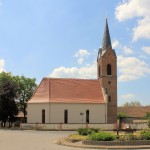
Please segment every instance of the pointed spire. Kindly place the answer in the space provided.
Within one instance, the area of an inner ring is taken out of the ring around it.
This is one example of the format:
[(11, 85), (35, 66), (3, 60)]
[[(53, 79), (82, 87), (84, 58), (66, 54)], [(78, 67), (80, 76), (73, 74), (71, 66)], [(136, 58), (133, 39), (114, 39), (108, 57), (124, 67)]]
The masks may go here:
[(102, 47), (103, 50), (107, 50), (108, 47), (112, 48), (110, 36), (109, 31), (107, 19), (106, 17), (106, 21), (104, 34), (103, 38)]

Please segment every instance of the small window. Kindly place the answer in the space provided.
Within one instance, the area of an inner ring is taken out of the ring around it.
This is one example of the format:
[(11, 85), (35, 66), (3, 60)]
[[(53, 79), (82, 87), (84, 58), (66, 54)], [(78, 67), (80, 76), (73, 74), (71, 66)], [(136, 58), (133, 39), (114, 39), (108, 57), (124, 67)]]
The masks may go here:
[(110, 64), (108, 64), (107, 67), (107, 75), (112, 75), (112, 69)]
[(42, 113), (42, 123), (45, 123), (45, 110), (43, 108)]
[(89, 123), (89, 110), (86, 110), (86, 123)]
[(111, 101), (111, 97), (109, 95), (108, 100), (110, 103)]
[(99, 73), (99, 78), (101, 75), (100, 64), (99, 66), (99, 71), (98, 69)]
[(111, 84), (111, 81), (108, 81), (108, 84)]
[(64, 123), (68, 123), (68, 110), (64, 110)]

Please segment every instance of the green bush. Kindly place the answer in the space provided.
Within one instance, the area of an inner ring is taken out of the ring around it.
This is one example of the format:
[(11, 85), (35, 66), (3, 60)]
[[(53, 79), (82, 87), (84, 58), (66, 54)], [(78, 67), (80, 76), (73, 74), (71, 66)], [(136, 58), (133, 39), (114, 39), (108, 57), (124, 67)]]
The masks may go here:
[(140, 133), (141, 138), (145, 140), (150, 140), (150, 130), (142, 130)]
[(116, 137), (113, 133), (102, 131), (102, 132), (91, 134), (88, 139), (90, 140), (103, 141), (112, 141), (116, 139)]
[(119, 136), (119, 140), (124, 141), (125, 139), (125, 141), (129, 140), (129, 141), (133, 140), (137, 140), (138, 138), (132, 134), (131, 133), (129, 134)]
[(148, 124), (149, 130), (150, 128), (150, 119), (148, 119), (147, 126)]
[(99, 132), (99, 129), (89, 128), (79, 128), (77, 131), (79, 135), (88, 135)]

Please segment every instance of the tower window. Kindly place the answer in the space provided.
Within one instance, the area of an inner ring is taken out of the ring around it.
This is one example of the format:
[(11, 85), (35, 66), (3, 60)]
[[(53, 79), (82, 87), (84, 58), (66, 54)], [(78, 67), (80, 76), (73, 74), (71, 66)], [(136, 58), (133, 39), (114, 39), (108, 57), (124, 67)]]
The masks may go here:
[(108, 100), (110, 103), (111, 101), (111, 97), (109, 95)]
[(111, 84), (111, 81), (108, 81), (108, 84)]
[(42, 113), (42, 123), (45, 123), (45, 110), (43, 108)]
[(100, 64), (99, 67), (99, 71), (98, 69), (99, 73), (99, 78), (101, 74), (100, 68)]
[(111, 75), (112, 73), (112, 69), (110, 64), (108, 64), (107, 67), (107, 75)]

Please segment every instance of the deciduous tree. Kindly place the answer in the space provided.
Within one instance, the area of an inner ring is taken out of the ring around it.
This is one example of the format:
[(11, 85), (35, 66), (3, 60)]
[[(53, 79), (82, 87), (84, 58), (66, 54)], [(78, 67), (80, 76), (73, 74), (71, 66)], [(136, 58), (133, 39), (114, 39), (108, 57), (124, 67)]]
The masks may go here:
[(18, 102), (18, 106), (19, 110), (23, 112), (24, 114), (24, 120), (25, 122), (26, 113), (27, 103), (29, 99), (30, 99), (34, 92), (37, 87), (36, 81), (35, 77), (34, 79), (28, 78), (24, 76), (16, 76), (15, 79), (17, 82), (19, 86), (18, 93), (17, 91), (18, 96), (17, 98)]
[(139, 107), (143, 105), (138, 101), (130, 101), (132, 102), (127, 102), (122, 105), (124, 107)]
[(12, 73), (6, 73), (4, 72), (0, 73), (0, 119), (2, 123), (3, 125), (4, 123), (4, 128), (7, 121), (9, 122), (9, 127), (11, 122), (12, 123), (14, 121), (15, 117), (18, 113), (18, 109), (16, 104), (15, 101), (16, 97), (17, 99), (17, 94), (18, 86), (13, 77), (11, 74)]

